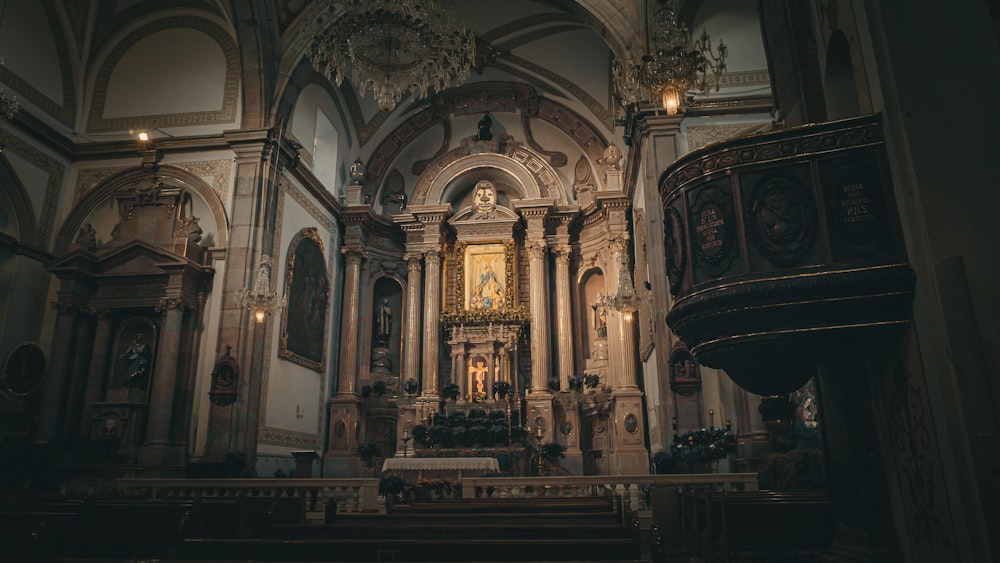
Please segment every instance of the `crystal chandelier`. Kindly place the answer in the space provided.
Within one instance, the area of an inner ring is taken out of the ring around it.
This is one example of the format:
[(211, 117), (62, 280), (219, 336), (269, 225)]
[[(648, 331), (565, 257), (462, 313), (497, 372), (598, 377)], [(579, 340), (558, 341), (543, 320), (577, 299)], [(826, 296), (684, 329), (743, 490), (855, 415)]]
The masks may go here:
[(241, 291), (240, 296), (241, 305), (252, 311), (257, 323), (263, 323), (266, 317), (271, 315), (273, 311), (280, 310), (284, 305), (284, 299), (280, 299), (277, 293), (270, 291), (270, 256), (262, 253), (254, 276), (252, 289), (245, 289)]
[(440, 91), (468, 77), (470, 66), (475, 56), (475, 38), (472, 32), (454, 22), (454, 13), (441, 8), (435, 0), (322, 0), (335, 15), (332, 23), (314, 37), (309, 56), (315, 68), (340, 86), (345, 76), (349, 76), (363, 96), (370, 89), (381, 110), (391, 111), (407, 93), (415, 93), (424, 98), (430, 91)]
[(631, 275), (627, 266), (627, 259), (623, 256), (621, 260), (619, 269), (618, 288), (616, 293), (608, 298), (609, 305), (622, 313), (626, 321), (630, 321), (632, 317), (633, 313), (637, 312), (641, 299), (636, 292), (633, 286)]
[[(654, 13), (650, 35), (652, 52), (637, 58), (632, 51), (627, 52), (624, 65), (621, 60), (615, 60), (614, 73), (617, 96), (626, 103), (633, 104), (641, 99), (658, 100), (669, 115), (677, 114), (685, 105), (688, 90), (693, 89), (707, 95), (711, 88), (718, 92), (721, 75), (726, 69), (725, 61), (729, 52), (721, 39), (716, 50), (712, 48), (710, 36), (705, 28), (699, 39), (692, 44), (688, 28), (678, 22), (674, 11), (668, 2), (663, 2), (661, 7)], [(708, 70), (713, 75), (709, 79)]]

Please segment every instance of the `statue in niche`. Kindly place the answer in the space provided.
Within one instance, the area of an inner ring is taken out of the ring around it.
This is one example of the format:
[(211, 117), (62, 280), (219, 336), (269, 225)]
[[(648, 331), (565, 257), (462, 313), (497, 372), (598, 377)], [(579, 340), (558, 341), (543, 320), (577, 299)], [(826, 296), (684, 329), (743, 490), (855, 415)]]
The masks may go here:
[(493, 136), (492, 129), (492, 118), (489, 116), (489, 112), (485, 112), (483, 117), (479, 121), (477, 125), (477, 130), (476, 141), (487, 141), (492, 140)]
[(594, 310), (594, 325), (598, 338), (607, 338), (607, 302), (603, 294), (599, 293), (595, 302), (592, 306)]
[(392, 310), (389, 304), (389, 300), (384, 298), (379, 308), (376, 331), (376, 339), (377, 345), (384, 346), (388, 345), (392, 329)]
[(96, 232), (91, 223), (85, 223), (80, 229), (75, 241), (79, 246), (81, 250), (93, 252), (97, 249), (96, 236)]
[(148, 346), (144, 341), (144, 337), (142, 333), (137, 333), (133, 338), (130, 346), (120, 357), (126, 361), (124, 373), (124, 384), (126, 388), (133, 389), (145, 390), (148, 384), (149, 376), (150, 351)]
[(487, 180), (481, 180), (476, 185), (473, 200), (475, 210), (474, 219), (489, 219), (494, 218), (497, 200), (497, 196), (494, 184)]

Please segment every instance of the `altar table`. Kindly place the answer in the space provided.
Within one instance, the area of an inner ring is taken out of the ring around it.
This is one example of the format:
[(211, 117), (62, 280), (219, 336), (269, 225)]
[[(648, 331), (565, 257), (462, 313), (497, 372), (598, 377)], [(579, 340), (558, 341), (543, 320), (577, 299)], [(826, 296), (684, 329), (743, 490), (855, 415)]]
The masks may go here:
[(423, 479), (438, 478), (436, 479), (459, 480), (465, 475), (470, 476), (479, 476), (485, 473), (499, 473), (499, 464), (497, 459), (490, 457), (421, 458), (409, 458), (393, 457), (385, 460), (382, 469), (383, 474), (397, 474), (409, 480), (418, 482)]

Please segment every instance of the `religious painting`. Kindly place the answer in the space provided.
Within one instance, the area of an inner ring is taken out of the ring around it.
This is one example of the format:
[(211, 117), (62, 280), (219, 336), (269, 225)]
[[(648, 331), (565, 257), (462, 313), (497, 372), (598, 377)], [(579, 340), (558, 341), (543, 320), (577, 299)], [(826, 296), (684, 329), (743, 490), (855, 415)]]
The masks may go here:
[(35, 393), (38, 389), (44, 375), (45, 367), (45, 355), (41, 348), (35, 343), (24, 343), (15, 348), (8, 357), (4, 365), (3, 373), (0, 377), (0, 392), (6, 392), (19, 397), (26, 397)]
[(136, 317), (124, 321), (118, 328), (114, 342), (114, 366), (109, 387), (121, 387), (143, 391), (147, 391), (152, 376), (154, 364), (154, 348), (157, 338), (155, 325), (151, 320), (144, 317)]
[(330, 290), (330, 284), (323, 244), (315, 227), (309, 227), (301, 230), (291, 242), (287, 259), (285, 291), (287, 305), (284, 316), (279, 349), (279, 357), (320, 372), (324, 371), (325, 357), (325, 332)]
[(510, 286), (508, 278), (508, 272), (512, 273), (513, 265), (508, 263), (507, 245), (499, 244), (479, 244), (466, 246), (464, 250), (464, 307), (469, 310), (494, 310), (509, 307)]

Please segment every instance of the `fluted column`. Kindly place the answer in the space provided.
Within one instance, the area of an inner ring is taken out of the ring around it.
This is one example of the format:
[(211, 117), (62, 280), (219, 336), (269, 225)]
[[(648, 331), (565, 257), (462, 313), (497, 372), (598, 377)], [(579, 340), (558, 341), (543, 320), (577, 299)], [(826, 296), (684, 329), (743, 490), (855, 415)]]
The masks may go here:
[(616, 388), (622, 388), (637, 389), (636, 370), (635, 316), (635, 313), (628, 313), (616, 312), (615, 315), (618, 319), (621, 347), (620, 353), (622, 365), (620, 375), (616, 384)]
[(423, 379), (423, 395), (433, 397), (438, 396), (439, 345), (439, 318), (441, 295), (441, 279), (440, 264), (441, 258), (439, 250), (430, 250), (425, 253), (426, 275), (426, 288), (424, 294), (424, 316), (423, 320), (424, 338), (422, 371)]
[(556, 324), (558, 351), (558, 374), (560, 382), (560, 389), (567, 390), (569, 377), (573, 376), (573, 367), (572, 325), (569, 270), (570, 247), (561, 247), (556, 250), (555, 260), (556, 264)]
[(547, 381), (550, 371), (550, 346), (548, 306), (547, 302), (548, 292), (546, 277), (546, 245), (544, 241), (533, 241), (528, 244), (529, 266), (529, 273), (531, 328), (531, 355), (532, 361), (531, 384), (532, 391), (547, 391)]
[(92, 356), (88, 372), (88, 378), (83, 403), (83, 411), (80, 422), (81, 434), (89, 434), (92, 414), (92, 404), (101, 400), (103, 392), (107, 384), (108, 357), (109, 353), (111, 336), (110, 310), (104, 309), (96, 311), (96, 324)]
[(39, 418), (39, 423), (35, 433), (35, 442), (48, 442), (55, 438), (56, 431), (59, 426), (59, 420), (64, 407), (63, 403), (67, 369), (70, 361), (69, 353), (72, 348), (76, 307), (65, 303), (53, 303), (53, 308), (57, 310), (57, 315), (51, 349), (48, 374), (45, 379)]
[(403, 380), (413, 379), (420, 382), (420, 348), (422, 343), (420, 338), (421, 316), (421, 296), (422, 270), (421, 257), (419, 253), (407, 253), (406, 258), (408, 271), (405, 336), (405, 342), (403, 348), (404, 359), (403, 364)]
[(361, 250), (352, 248), (343, 248), (342, 252), (346, 258), (346, 269), (344, 285), (343, 309), (341, 333), (341, 348), (338, 378), (338, 394), (353, 394), (355, 389), (358, 366), (358, 331), (360, 307), (360, 285), (361, 265), (364, 258)]
[(174, 298), (163, 298), (156, 310), (163, 312), (163, 323), (158, 340), (156, 365), (151, 390), (148, 418), (148, 429), (146, 435), (146, 445), (151, 446), (165, 446), (169, 444), (174, 394), (177, 376), (178, 354), (180, 343), (183, 314), (185, 305), (181, 300)]

